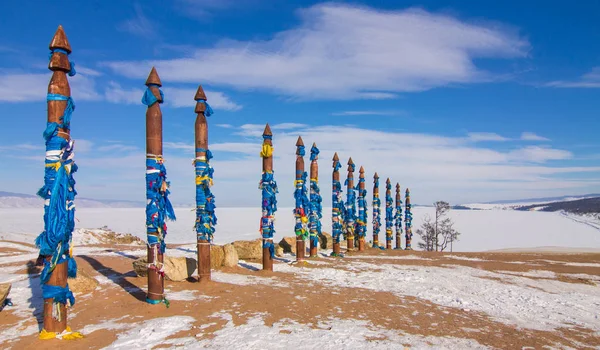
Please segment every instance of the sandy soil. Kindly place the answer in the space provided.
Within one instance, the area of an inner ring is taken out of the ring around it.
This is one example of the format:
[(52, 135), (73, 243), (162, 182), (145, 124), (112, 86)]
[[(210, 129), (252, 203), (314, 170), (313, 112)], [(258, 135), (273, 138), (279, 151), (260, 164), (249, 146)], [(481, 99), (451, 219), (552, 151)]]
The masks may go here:
[[(600, 348), (600, 332), (574, 324), (549, 330), (524, 328), (499, 321), (484, 312), (440, 305), (419, 297), (356, 287), (336, 287), (303, 278), (295, 273), (294, 269), (332, 269), (354, 272), (363, 263), (380, 266), (398, 265), (420, 267), (441, 267), (462, 266), (505, 274), (511, 273), (534, 280), (547, 280), (570, 285), (585, 285), (598, 287), (600, 272), (600, 254), (516, 253), (439, 253), (369, 249), (365, 252), (352, 252), (344, 258), (319, 257), (304, 264), (290, 264), (295, 258), (290, 255), (276, 261), (274, 273), (259, 270), (259, 262), (240, 262), (240, 266), (213, 271), (214, 280), (226, 280), (240, 276), (254, 283), (216, 282), (201, 283), (187, 282), (166, 282), (167, 296), (175, 295), (168, 308), (163, 305), (150, 305), (144, 302), (147, 279), (137, 277), (132, 270), (132, 262), (135, 256), (106, 256), (101, 253), (77, 256), (78, 267), (98, 280), (101, 284), (91, 293), (77, 295), (76, 305), (70, 310), (69, 323), (72, 329), (84, 332), (85, 338), (76, 341), (38, 340), (35, 333), (16, 337), (2, 344), (2, 348), (25, 349), (52, 349), (58, 346), (64, 349), (95, 349), (110, 346), (135, 325), (157, 317), (192, 316), (194, 321), (187, 327), (167, 336), (150, 347), (158, 348), (175, 346), (180, 338), (191, 349), (195, 338), (199, 342), (210, 339), (227, 325), (227, 320), (217, 315), (224, 313), (231, 313), (233, 325), (243, 325), (259, 314), (268, 328), (277, 323), (300, 324), (316, 329), (322, 328), (322, 321), (331, 319), (368, 321), (370, 325), (402, 334), (470, 339), (485, 347), (507, 349), (529, 347), (537, 349), (547, 346), (554, 348)], [(7, 307), (0, 314), (0, 324), (17, 332), (39, 325), (41, 304), (32, 302), (32, 314), (17, 312), (16, 307)], [(34, 267), (31, 260), (2, 264), (0, 256), (0, 269), (11, 269), (11, 275), (28, 275), (32, 288), (39, 288), (39, 268)], [(16, 255), (20, 250), (12, 248), (0, 248), (0, 254)], [(374, 344), (386, 340), (386, 335), (366, 339)], [(114, 251), (118, 248), (101, 245), (98, 250)], [(13, 298), (13, 304), (30, 302)], [(492, 277), (502, 283), (512, 283), (501, 278)], [(280, 265), (293, 268), (279, 269)], [(191, 296), (178, 299), (177, 295)], [(285, 329), (279, 333), (293, 332)]]

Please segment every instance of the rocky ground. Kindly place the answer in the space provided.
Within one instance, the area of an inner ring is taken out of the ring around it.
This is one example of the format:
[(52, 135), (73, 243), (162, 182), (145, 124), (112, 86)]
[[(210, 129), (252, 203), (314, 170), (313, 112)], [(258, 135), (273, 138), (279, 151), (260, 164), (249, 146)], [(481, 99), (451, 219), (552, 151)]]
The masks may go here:
[[(260, 261), (239, 252), (237, 264), (224, 267), (224, 261), (212, 268), (212, 282), (200, 284), (186, 278), (164, 283), (170, 306), (145, 304), (146, 279), (135, 272), (133, 262), (145, 255), (145, 247), (134, 244), (122, 245), (102, 243), (79, 247), (75, 252), (81, 278), (69, 282), (77, 298), (76, 304), (69, 310), (69, 324), (72, 329), (83, 333), (85, 338), (77, 340), (38, 340), (42, 306), (38, 269), (33, 263), (37, 255), (34, 247), (14, 242), (0, 242), (0, 281), (13, 284), (9, 297), (13, 304), (0, 312), (0, 341), (2, 348), (25, 349), (63, 348), (67, 349), (128, 348), (242, 348), (246, 349), (295, 348), (412, 348), (557, 348), (596, 349), (600, 347), (600, 254), (530, 253), (439, 253), (370, 249), (364, 252), (352, 252), (341, 258), (328, 258), (329, 250), (321, 248), (319, 256), (298, 264), (293, 253), (281, 253), (276, 259), (273, 272), (262, 271)], [(194, 245), (169, 246), (167, 254), (192, 259), (195, 255)], [(253, 243), (241, 243), (253, 250)]]

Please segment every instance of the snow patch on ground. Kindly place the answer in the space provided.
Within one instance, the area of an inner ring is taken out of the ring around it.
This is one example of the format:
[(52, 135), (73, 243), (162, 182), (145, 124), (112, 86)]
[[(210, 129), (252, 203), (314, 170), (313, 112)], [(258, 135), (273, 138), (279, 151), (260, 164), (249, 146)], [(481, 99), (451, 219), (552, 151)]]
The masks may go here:
[(515, 271), (495, 271), (498, 273), (527, 277), (541, 278), (556, 279), (556, 275), (557, 274), (552, 271), (538, 270), (534, 270), (525, 272)]
[(289, 287), (289, 284), (280, 282), (274, 277), (269, 278), (249, 275), (236, 274), (230, 273), (226, 273), (218, 271), (211, 271), (211, 280), (216, 282), (233, 284), (240, 285), (249, 285), (262, 284), (271, 286), (276, 287)]
[(427, 300), (440, 305), (483, 312), (501, 322), (526, 328), (542, 330), (552, 330), (559, 327), (570, 327), (577, 324), (600, 332), (600, 324), (597, 310), (600, 310), (600, 291), (597, 287), (583, 284), (566, 283), (553, 280), (535, 280), (524, 277), (492, 272), (463, 266), (441, 267), (408, 266), (383, 264), (353, 263), (354, 269), (350, 271), (332, 268), (309, 269), (300, 267), (279, 266), (280, 271), (292, 273), (312, 281), (326, 285), (391, 292), (401, 297), (407, 295)]
[(376, 259), (395, 260), (433, 260), (431, 259), (422, 257), (414, 255), (408, 255), (404, 256), (345, 256), (345, 258), (350, 259)]
[[(192, 316), (173, 316), (169, 317), (156, 318), (139, 323), (135, 323), (131, 329), (118, 335), (118, 339), (109, 346), (103, 349), (151, 349), (158, 345), (167, 343), (166, 338), (181, 331), (189, 329), (195, 320)], [(127, 327), (128, 324), (121, 323), (120, 327)], [(168, 344), (174, 344), (170, 342)]]
[(428, 349), (432, 348), (441, 349), (485, 349), (485, 347), (473, 340), (450, 337), (440, 337), (412, 335), (377, 327), (365, 320), (337, 319), (333, 318), (316, 323), (314, 327), (286, 319), (274, 323), (272, 327), (265, 325), (262, 316), (258, 315), (251, 318), (245, 324), (234, 325), (230, 318), (219, 314), (220, 318), (228, 318), (228, 322), (222, 329), (215, 331), (212, 339), (201, 339), (196, 343), (185, 348), (231, 349), (238, 348), (243, 344), (243, 349), (289, 349), (292, 343), (296, 349), (332, 349), (349, 348), (356, 349), (360, 348), (377, 349), (398, 349), (404, 344), (410, 345), (411, 349)]

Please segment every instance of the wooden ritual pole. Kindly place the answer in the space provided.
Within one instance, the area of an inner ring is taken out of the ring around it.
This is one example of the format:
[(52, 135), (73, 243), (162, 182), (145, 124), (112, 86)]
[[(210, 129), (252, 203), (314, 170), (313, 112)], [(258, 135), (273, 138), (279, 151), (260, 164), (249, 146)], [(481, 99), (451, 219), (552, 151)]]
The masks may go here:
[(310, 161), (311, 159), (310, 170), (310, 203), (309, 224), (310, 258), (317, 257), (319, 238), (321, 234), (322, 205), (321, 204), (322, 200), (318, 183), (318, 158), (319, 150), (314, 142), (311, 148)]
[(395, 218), (396, 240), (396, 245), (395, 249), (402, 249), (401, 246), (402, 223), (402, 202), (401, 197), (400, 186), (398, 182), (396, 185), (395, 206), (396, 204)]
[(200, 84), (194, 98), (197, 103), (195, 107), (195, 113), (197, 113), (195, 124), (195, 159), (194, 163), (195, 167), (196, 183), (196, 221), (197, 243), (198, 271), (198, 282), (206, 282), (211, 280), (210, 245), (213, 239), (214, 227), (216, 223), (214, 195), (210, 192), (210, 187), (213, 183), (213, 168), (208, 164), (213, 155), (208, 148), (208, 130), (207, 117), (213, 114), (212, 108), (208, 105), (206, 96)]
[(295, 166), (296, 170), (295, 185), (295, 190), (294, 194), (295, 200), (295, 211), (294, 209), (295, 221), (296, 247), (296, 261), (299, 262), (303, 261), (305, 256), (305, 240), (308, 236), (307, 224), (308, 220), (306, 213), (309, 204), (306, 192), (306, 188), (305, 184), (307, 175), (305, 171), (304, 161), (303, 157), (305, 154), (304, 146), (302, 138), (299, 135), (296, 145), (296, 161)]
[(393, 223), (393, 200), (391, 194), (391, 183), (389, 178), (387, 178), (386, 183), (386, 216), (385, 220), (386, 224), (386, 249), (392, 249), (392, 245), (393, 233), (392, 229)]
[(169, 189), (169, 184), (166, 180), (166, 170), (163, 157), (162, 112), (160, 106), (164, 101), (163, 93), (160, 89), (162, 84), (155, 68), (153, 66), (145, 83), (147, 89), (141, 101), (147, 106), (146, 117), (146, 190), (147, 201), (146, 213), (148, 272), (148, 293), (145, 301), (151, 304), (157, 304), (164, 302), (168, 308), (169, 304), (164, 294), (164, 254), (166, 247), (164, 239), (167, 233), (166, 219), (176, 220), (173, 209), (168, 199)]
[(373, 196), (373, 200), (372, 204), (373, 212), (373, 248), (379, 247), (379, 235), (381, 223), (381, 219), (380, 218), (381, 214), (380, 210), (381, 202), (379, 196), (379, 177), (376, 171), (374, 175)]
[(410, 192), (408, 187), (405, 192), (405, 233), (406, 243), (405, 250), (412, 250), (411, 244), (412, 236), (412, 213), (411, 209), (412, 207), (410, 199)]
[(333, 158), (332, 188), (332, 229), (333, 249), (332, 256), (341, 256), (340, 239), (343, 232), (343, 224), (344, 205), (342, 197), (342, 188), (340, 180), (339, 170), (341, 166), (337, 152), (335, 152)]
[(356, 218), (355, 209), (356, 209), (355, 204), (356, 201), (354, 184), (353, 177), (353, 173), (355, 170), (355, 166), (353, 162), (351, 156), (348, 162), (348, 166), (347, 171), (348, 171), (346, 183), (347, 191), (347, 196), (345, 218), (345, 222), (347, 246), (347, 251), (354, 251), (355, 216)]
[(263, 143), (260, 155), (263, 159), (262, 164), (262, 175), (259, 187), (262, 192), (262, 206), (261, 229), (261, 233), (263, 241), (263, 270), (273, 271), (273, 261), (274, 251), (273, 236), (275, 232), (273, 223), (275, 213), (277, 209), (276, 203), (277, 185), (274, 179), (273, 161), (272, 154), (273, 156), (272, 131), (267, 123), (263, 133)]
[(366, 192), (365, 185), (364, 168), (361, 166), (359, 170), (358, 198), (358, 218), (356, 222), (356, 230), (358, 238), (358, 251), (364, 251), (366, 247), (366, 241), (365, 243), (366, 233), (367, 212), (366, 199)]
[[(44, 297), (43, 324), (43, 329), (40, 335), (40, 339), (56, 338), (59, 333), (70, 332), (67, 325), (67, 308), (66, 302), (57, 302), (54, 297), (46, 297), (48, 287), (65, 289), (70, 294), (67, 282), (68, 274), (68, 263), (72, 258), (70, 247), (72, 231), (74, 226), (74, 179), (71, 184), (72, 174), (78, 169), (73, 162), (73, 142), (70, 137), (70, 123), (71, 113), (74, 109), (69, 82), (67, 77), (75, 74), (74, 64), (70, 62), (68, 56), (72, 51), (62, 26), (59, 25), (49, 46), (51, 53), (48, 69), (53, 72), (48, 86), (47, 105), (47, 128), (44, 134), (46, 141), (45, 179), (43, 187), (39, 190), (38, 195), (45, 199), (44, 210), (44, 232), (36, 239), (36, 244), (40, 249), (40, 256), (45, 260), (42, 275), (42, 293)], [(58, 181), (62, 182), (62, 186), (67, 188), (57, 188)], [(65, 190), (69, 192), (64, 196), (61, 192)], [(63, 259), (66, 254), (69, 259)], [(74, 297), (70, 302), (74, 304)], [(57, 177), (62, 176), (62, 181)], [(66, 210), (68, 214), (62, 214)], [(51, 215), (55, 220), (50, 219)]]

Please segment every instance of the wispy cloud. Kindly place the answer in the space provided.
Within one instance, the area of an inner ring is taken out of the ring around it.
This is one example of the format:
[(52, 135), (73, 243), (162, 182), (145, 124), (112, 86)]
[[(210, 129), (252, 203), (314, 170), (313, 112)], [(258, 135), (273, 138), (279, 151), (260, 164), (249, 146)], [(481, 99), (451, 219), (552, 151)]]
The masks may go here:
[(552, 81), (544, 85), (548, 87), (565, 88), (600, 88), (600, 67), (594, 67), (591, 71), (581, 76), (578, 80), (570, 81)]
[(214, 125), (218, 127), (230, 129), (234, 127), (233, 125), (229, 124), (216, 124)]
[(484, 132), (470, 132), (472, 133), (468, 133), (468, 138), (469, 140), (474, 142), (487, 141), (509, 141), (510, 139), (502, 136), (496, 133)]
[(277, 33), (267, 41), (224, 41), (211, 48), (198, 48), (192, 54), (176, 59), (141, 62), (124, 61), (104, 63), (110, 68), (129, 77), (144, 78), (147, 73), (142, 67), (155, 65), (167, 80), (190, 83), (200, 81), (231, 86), (238, 89), (255, 88), (278, 93), (301, 99), (395, 98), (398, 93), (420, 91), (451, 84), (472, 83), (493, 80), (495, 75), (478, 68), (474, 61), (483, 58), (525, 58), (530, 44), (513, 30), (501, 27), (469, 23), (450, 16), (413, 9), (398, 11), (382, 11), (364, 7), (328, 3), (313, 6), (299, 11), (302, 23), (293, 29)]
[(154, 24), (146, 17), (141, 6), (136, 3), (134, 7), (135, 14), (133, 18), (127, 20), (120, 23), (117, 27), (118, 30), (124, 31), (138, 36), (147, 37), (152, 36), (156, 33)]
[[(168, 100), (167, 104), (173, 107), (191, 107), (195, 106), (197, 102), (194, 99), (195, 94), (197, 89), (187, 88), (175, 88), (165, 87), (163, 90), (165, 94), (165, 99)], [(212, 108), (229, 111), (238, 111), (242, 109), (242, 106), (234, 102), (227, 96), (224, 93), (215, 91), (205, 90), (205, 93), (208, 99), (208, 102)]]
[(370, 115), (389, 116), (401, 114), (400, 112), (392, 111), (378, 111), (366, 110), (362, 110), (360, 111), (349, 111), (337, 112), (331, 113), (331, 115), (336, 116), (361, 116)]
[(550, 141), (550, 139), (543, 137), (531, 132), (523, 132), (520, 139), (526, 141)]
[(245, 4), (249, 4), (251, 0), (178, 0), (174, 0), (173, 4), (176, 10), (185, 16), (205, 22), (206, 21), (210, 21), (212, 17), (211, 13), (215, 12), (215, 11), (227, 9), (235, 6), (237, 8)]
[[(0, 102), (16, 102), (45, 101), (47, 93), (47, 89), (51, 76), (49, 73), (4, 73), (0, 71)], [(79, 100), (89, 101), (98, 100), (103, 97), (97, 92), (94, 79), (84, 74), (78, 74), (68, 79), (72, 88), (72, 96), (76, 103)]]
[(39, 145), (35, 145), (28, 143), (24, 143), (22, 144), (8, 145), (4, 146), (0, 146), (0, 150), (7, 151), (30, 151), (34, 150), (37, 151), (45, 149), (43, 147)]

